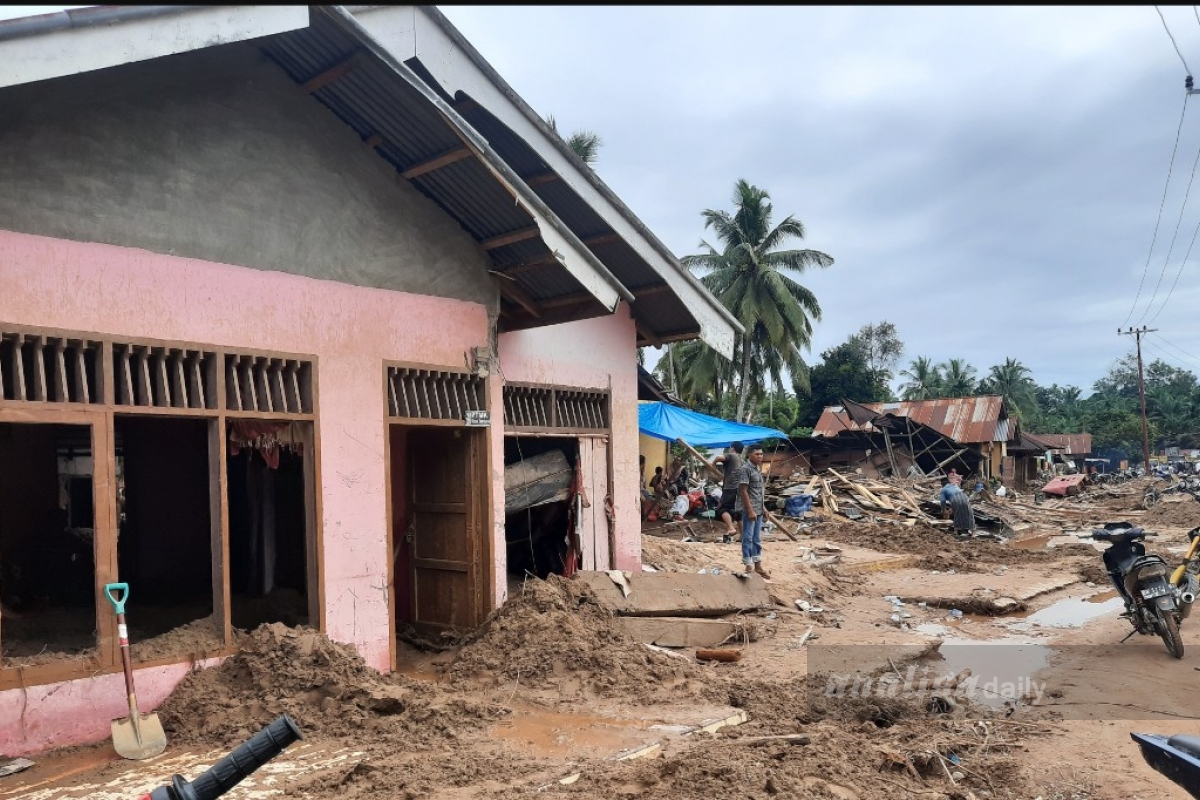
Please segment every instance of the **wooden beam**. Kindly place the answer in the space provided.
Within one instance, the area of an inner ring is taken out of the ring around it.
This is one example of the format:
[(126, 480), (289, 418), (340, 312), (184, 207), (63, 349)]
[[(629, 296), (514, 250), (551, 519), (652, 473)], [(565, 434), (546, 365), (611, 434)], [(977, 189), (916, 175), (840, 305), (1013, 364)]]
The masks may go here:
[(542, 310), (534, 299), (514, 281), (502, 276), (493, 276), (494, 281), (503, 296), (520, 306), (533, 316), (540, 319), (543, 315)]
[(635, 317), (635, 326), (637, 334), (643, 339), (647, 341), (652, 346), (657, 347), (661, 347), (663, 343), (662, 339), (647, 326)]
[(647, 286), (639, 287), (631, 290), (636, 299), (672, 292), (671, 284), (663, 283)]
[(404, 170), (399, 174), (406, 179), (411, 179), (439, 169), (448, 165), (472, 156), (474, 152), (466, 147), (461, 147), (418, 163)]
[(480, 106), (474, 99), (468, 97), (458, 101), (453, 102), (451, 105), (454, 110), (461, 114)]
[(561, 180), (561, 176), (551, 171), (531, 175), (522, 179), (530, 188)]
[(582, 243), (590, 248), (601, 245), (617, 242), (622, 240), (621, 236), (615, 233), (610, 233), (582, 239)]
[(530, 227), (513, 231), (486, 239), (480, 242), (481, 247), (486, 250), (490, 250), (534, 238), (540, 236), (540, 229), (535, 225)]
[(593, 295), (587, 292), (582, 292), (558, 297), (542, 301), (541, 306), (546, 309), (563, 308), (586, 303), (594, 299)]
[(383, 141), (383, 137), (377, 133), (364, 140), (364, 145), (369, 149), (373, 149), (379, 146)]
[(355, 67), (360, 54), (356, 52), (346, 59), (314, 76), (304, 83), (302, 87), (304, 92), (311, 94), (323, 87), (341, 78)]

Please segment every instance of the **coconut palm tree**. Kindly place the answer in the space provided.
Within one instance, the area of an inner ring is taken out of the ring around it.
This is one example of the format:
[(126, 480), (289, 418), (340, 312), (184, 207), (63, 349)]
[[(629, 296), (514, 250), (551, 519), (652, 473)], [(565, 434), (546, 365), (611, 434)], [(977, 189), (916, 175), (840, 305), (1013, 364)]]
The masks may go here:
[(948, 397), (965, 397), (974, 393), (977, 387), (976, 369), (963, 359), (952, 358), (938, 366), (942, 374), (943, 390), (944, 395)]
[(757, 349), (763, 366), (769, 367), (773, 360), (793, 374), (804, 369), (800, 353), (811, 345), (812, 321), (820, 319), (821, 311), (815, 295), (793, 278), (811, 267), (825, 268), (833, 264), (833, 258), (821, 251), (806, 249), (779, 249), (791, 240), (804, 240), (804, 225), (792, 215), (772, 227), (773, 208), (767, 192), (742, 180), (737, 181), (733, 196), (733, 212), (709, 209), (702, 212), (706, 229), (713, 229), (720, 249), (702, 240), (706, 252), (683, 257), (683, 264), (703, 275), (700, 279), (743, 325), (746, 331), (740, 340), (736, 366), (739, 373), (737, 419), (743, 419), (753, 387), (759, 384), (760, 374), (751, 375)]
[(991, 367), (988, 375), (980, 384), (981, 391), (1003, 396), (1008, 407), (1019, 417), (1032, 415), (1037, 410), (1037, 402), (1035, 392), (1035, 384), (1030, 375), (1030, 370), (1015, 359), (1009, 358), (1002, 364)]
[(900, 376), (908, 379), (899, 386), (904, 400), (922, 400), (941, 396), (943, 389), (943, 377), (939, 366), (936, 366), (930, 358), (922, 356), (913, 360), (908, 367), (900, 372)]
[[(563, 140), (584, 162), (590, 166), (596, 162), (599, 150), (604, 142), (599, 135), (589, 130), (580, 130), (571, 134)], [(552, 114), (545, 118), (551, 129), (558, 133), (556, 121)]]

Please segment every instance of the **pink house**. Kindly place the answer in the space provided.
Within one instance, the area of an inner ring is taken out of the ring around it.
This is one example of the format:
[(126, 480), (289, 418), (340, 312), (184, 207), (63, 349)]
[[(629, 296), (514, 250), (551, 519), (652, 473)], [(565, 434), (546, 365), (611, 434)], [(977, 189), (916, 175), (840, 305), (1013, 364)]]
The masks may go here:
[[(231, 653), (233, 630), (273, 621), (311, 625), (355, 647), (379, 670), (395, 668), (398, 631), (470, 628), (506, 599), (510, 582), (529, 572), (638, 567), (636, 346), (700, 337), (728, 355), (739, 326), (650, 232), (435, 9), (408, 7), (159, 7), (92, 8), (0, 23), (0, 713), (0, 752), (15, 755), (106, 738), (110, 720), (126, 713), (114, 619), (103, 586), (126, 581), (139, 696), (145, 708), (157, 705), (189, 669)], [(556, 448), (566, 456), (589, 503), (557, 504), (505, 517), (505, 466)]]

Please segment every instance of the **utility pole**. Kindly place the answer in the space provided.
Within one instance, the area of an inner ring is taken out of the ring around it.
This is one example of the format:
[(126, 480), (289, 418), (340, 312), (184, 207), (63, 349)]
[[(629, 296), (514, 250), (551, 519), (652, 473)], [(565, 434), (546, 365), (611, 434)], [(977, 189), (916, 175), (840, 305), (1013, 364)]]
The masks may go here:
[(1123, 331), (1118, 328), (1118, 335), (1134, 335), (1136, 339), (1138, 363), (1138, 383), (1141, 411), (1143, 442), (1143, 461), (1145, 470), (1149, 473), (1150, 467), (1150, 452), (1148, 436), (1148, 427), (1144, 381), (1144, 374), (1141, 344), (1142, 336), (1150, 332), (1155, 332), (1159, 329), (1148, 329), (1144, 326), (1135, 329), (1131, 327)]

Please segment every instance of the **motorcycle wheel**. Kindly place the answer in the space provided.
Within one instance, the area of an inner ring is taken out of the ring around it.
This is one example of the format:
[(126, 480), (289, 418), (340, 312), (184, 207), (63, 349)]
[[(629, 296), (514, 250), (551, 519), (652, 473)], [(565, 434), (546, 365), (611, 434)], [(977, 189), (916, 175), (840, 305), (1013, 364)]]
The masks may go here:
[(1159, 633), (1170, 655), (1176, 659), (1181, 659), (1184, 654), (1184, 646), (1179, 629), (1177, 618), (1171, 614), (1159, 613)]

